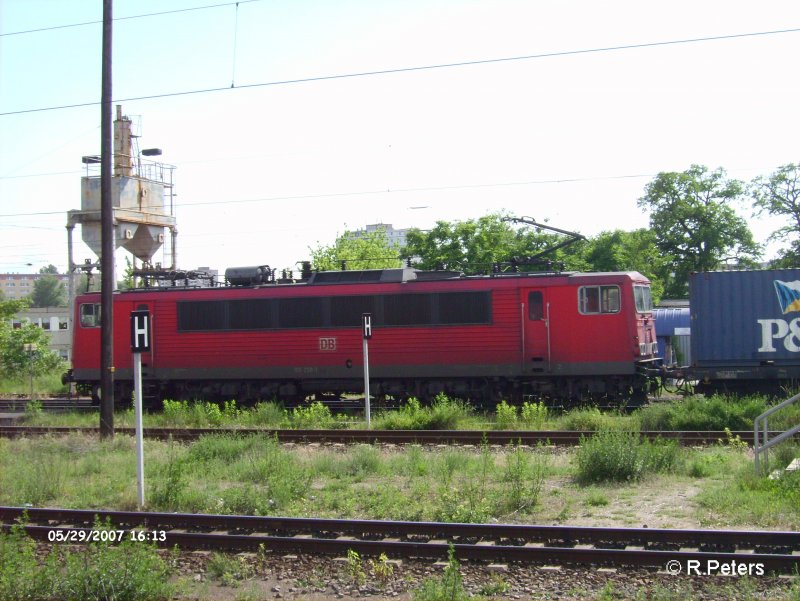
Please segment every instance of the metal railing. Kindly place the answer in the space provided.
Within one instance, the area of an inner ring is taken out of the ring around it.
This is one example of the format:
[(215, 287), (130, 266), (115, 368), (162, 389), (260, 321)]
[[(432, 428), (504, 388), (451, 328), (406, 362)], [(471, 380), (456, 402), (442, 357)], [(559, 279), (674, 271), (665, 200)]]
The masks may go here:
[(764, 473), (769, 473), (769, 449), (774, 446), (800, 432), (800, 423), (792, 428), (785, 431), (771, 439), (769, 438), (768, 421), (769, 416), (786, 407), (794, 403), (800, 399), (800, 393), (771, 408), (755, 418), (754, 425), (754, 458), (756, 474), (762, 475), (760, 456), (762, 452), (764, 456)]

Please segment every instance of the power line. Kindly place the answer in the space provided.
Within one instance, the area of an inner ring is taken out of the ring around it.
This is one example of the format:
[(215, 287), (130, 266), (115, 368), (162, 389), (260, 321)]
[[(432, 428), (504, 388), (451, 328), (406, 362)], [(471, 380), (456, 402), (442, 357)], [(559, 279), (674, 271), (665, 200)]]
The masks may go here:
[[(650, 177), (654, 178), (655, 174), (630, 174), (626, 175), (566, 178), (477, 184), (465, 184), (445, 186), (421, 187), (412, 187), (391, 189), (369, 190), (287, 196), (282, 196), (200, 202), (175, 203), (175, 208), (179, 209), (187, 207), (201, 207), (218, 205), (241, 204), (259, 202), (301, 200), (305, 200), (351, 196), (363, 196), (385, 194), (394, 194), (418, 192), (428, 192), (496, 187), (502, 187), (587, 182), (592, 181), (631, 179)], [(49, 211), (45, 212), (15, 213), (11, 214), (0, 214), (1, 218), (61, 215), (65, 211)]]
[[(325, 75), (294, 79), (240, 85), (233, 87), (217, 87), (115, 99), (115, 103), (149, 100), (226, 91), (237, 89), (247, 89), (305, 83), (426, 71), (539, 59), (562, 57), (598, 53), (651, 48), (707, 42), (768, 36), (800, 32), (800, 28), (712, 36), (594, 48), (551, 52), (511, 57), (494, 58), (428, 65), (339, 74)], [(100, 102), (93, 101), (81, 103), (19, 110), (0, 113), (0, 116), (5, 116), (95, 106)]]
[[(239, 2), (232, 2), (173, 10), (121, 17), (114, 18), (113, 21), (119, 21), (128, 20), (158, 16), (217, 8), (230, 6), (254, 2), (259, 2), (264, 0), (239, 0)], [(51, 31), (55, 30), (101, 24), (102, 20), (91, 21), (40, 28), (13, 32), (0, 33), (0, 37), (12, 36)]]
[[(200, 207), (254, 203), (259, 202), (307, 200), (353, 196), (365, 196), (387, 194), (396, 194), (420, 192), (430, 192), (517, 186), (581, 183), (587, 182), (623, 180), (657, 177), (655, 173), (617, 175), (585, 177), (572, 177), (504, 182), (496, 182), (477, 184), (458, 184), (443, 186), (392, 188), (373, 190), (366, 190), (285, 196), (280, 196), (198, 202), (175, 203), (175, 208)], [(58, 211), (5, 214), (0, 214), (1, 218), (59, 215), (64, 214), (64, 210)]]

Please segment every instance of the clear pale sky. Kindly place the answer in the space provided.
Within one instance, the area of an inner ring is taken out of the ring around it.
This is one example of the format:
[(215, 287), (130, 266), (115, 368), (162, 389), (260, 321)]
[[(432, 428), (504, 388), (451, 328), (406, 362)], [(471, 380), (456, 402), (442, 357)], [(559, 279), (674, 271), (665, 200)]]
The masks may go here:
[[(796, 0), (643, 2), (639, 1), (263, 0), (225, 4), (224, 0), (114, 0), (114, 97), (141, 133), (141, 147), (163, 147), (163, 161), (176, 165), (178, 263), (185, 268), (266, 264), (282, 269), (310, 256), (309, 247), (332, 243), (338, 233), (378, 222), (425, 229), (439, 220), (464, 220), (502, 209), (591, 236), (605, 230), (647, 227), (648, 219), (635, 205), (646, 184), (660, 171), (683, 171), (694, 163), (726, 168), (729, 176), (747, 181), (799, 160), (800, 4)], [(80, 208), (81, 157), (100, 151), (101, 0), (0, 0), (0, 272), (30, 272), (50, 263), (66, 270), (66, 211)], [(776, 224), (751, 218), (749, 206), (737, 207), (762, 242)], [(78, 263), (94, 256), (81, 243), (74, 254)]]

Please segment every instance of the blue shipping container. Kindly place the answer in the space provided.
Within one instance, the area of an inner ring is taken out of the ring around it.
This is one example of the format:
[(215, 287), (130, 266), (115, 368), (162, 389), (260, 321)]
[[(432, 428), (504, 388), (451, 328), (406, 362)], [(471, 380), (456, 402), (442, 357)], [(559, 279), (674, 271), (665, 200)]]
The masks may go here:
[(653, 312), (659, 349), (659, 355), (663, 360), (665, 365), (679, 365), (683, 366), (691, 364), (690, 337), (690, 308), (655, 308)]
[(709, 272), (692, 274), (690, 278), (691, 339), (692, 357), (695, 366), (712, 368), (770, 366), (800, 366), (800, 269)]

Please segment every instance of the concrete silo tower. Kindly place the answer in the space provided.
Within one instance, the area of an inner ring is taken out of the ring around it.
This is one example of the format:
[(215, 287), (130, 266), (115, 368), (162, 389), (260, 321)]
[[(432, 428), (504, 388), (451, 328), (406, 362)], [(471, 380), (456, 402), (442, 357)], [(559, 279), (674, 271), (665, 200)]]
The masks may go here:
[[(153, 161), (146, 157), (161, 155), (159, 149), (138, 150), (138, 141), (132, 130), (131, 118), (122, 115), (122, 109), (118, 104), (114, 124), (114, 147), (112, 189), (114, 236), (114, 248), (123, 248), (132, 254), (134, 267), (141, 261), (144, 273), (153, 269), (152, 258), (167, 241), (171, 256), (172, 270), (176, 269), (176, 221), (173, 204), (173, 166)], [(100, 265), (99, 261), (76, 264), (73, 259), (73, 233), (75, 225), (80, 224), (82, 239), (99, 259), (101, 252), (101, 205), (99, 164), (100, 156), (84, 156), (83, 160), (86, 170), (81, 182), (81, 209), (68, 211), (68, 235), (69, 271), (72, 275), (79, 269), (87, 270)], [(169, 229), (169, 240), (165, 235)]]

